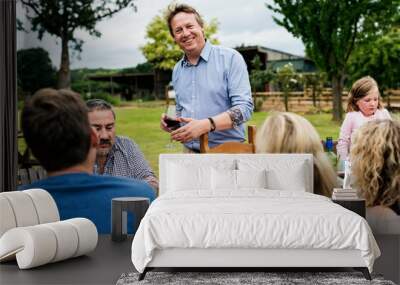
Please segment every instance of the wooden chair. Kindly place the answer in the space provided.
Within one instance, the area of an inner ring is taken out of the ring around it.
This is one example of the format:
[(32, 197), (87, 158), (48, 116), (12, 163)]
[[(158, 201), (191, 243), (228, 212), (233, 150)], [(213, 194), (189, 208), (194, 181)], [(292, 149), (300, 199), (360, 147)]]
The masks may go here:
[(252, 125), (248, 125), (248, 143), (232, 142), (228, 142), (224, 143), (212, 148), (209, 147), (208, 142), (208, 134), (204, 134), (200, 136), (200, 153), (255, 153), (255, 142), (256, 130), (256, 126)]
[(30, 184), (39, 180), (45, 179), (47, 177), (47, 173), (43, 167), (39, 166), (34, 166), (36, 167), (26, 168), (20, 168), (18, 171), (18, 180), (17, 184), (19, 185), (23, 185)]

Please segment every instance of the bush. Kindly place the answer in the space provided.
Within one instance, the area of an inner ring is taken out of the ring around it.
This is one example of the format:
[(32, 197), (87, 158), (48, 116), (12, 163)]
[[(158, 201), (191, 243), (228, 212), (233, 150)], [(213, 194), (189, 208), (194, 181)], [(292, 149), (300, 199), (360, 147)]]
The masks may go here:
[(265, 99), (261, 98), (256, 97), (254, 101), (254, 111), (257, 112), (261, 111), (263, 106), (264, 100)]
[(121, 104), (121, 100), (119, 96), (111, 96), (110, 94), (102, 92), (96, 92), (91, 94), (85, 93), (81, 94), (82, 98), (86, 101), (90, 99), (101, 99), (109, 103), (114, 106), (118, 106)]

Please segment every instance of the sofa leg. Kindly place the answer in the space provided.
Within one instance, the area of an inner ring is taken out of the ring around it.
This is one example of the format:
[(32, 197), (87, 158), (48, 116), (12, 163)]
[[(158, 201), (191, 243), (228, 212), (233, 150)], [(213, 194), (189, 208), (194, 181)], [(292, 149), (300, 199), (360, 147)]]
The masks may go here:
[(367, 267), (357, 267), (353, 269), (356, 269), (354, 270), (360, 271), (362, 272), (366, 280), (372, 280), (371, 276)]
[(146, 274), (148, 270), (146, 267), (143, 272), (139, 274), (138, 281), (142, 281), (145, 277)]

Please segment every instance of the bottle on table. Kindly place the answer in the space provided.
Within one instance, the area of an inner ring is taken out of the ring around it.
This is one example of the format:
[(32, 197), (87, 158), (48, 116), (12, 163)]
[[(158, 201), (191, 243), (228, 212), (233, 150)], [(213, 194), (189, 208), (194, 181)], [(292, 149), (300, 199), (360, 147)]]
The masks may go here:
[(333, 141), (332, 137), (326, 137), (325, 145), (326, 149), (326, 153), (328, 157), (331, 162), (333, 167), (336, 169), (337, 165), (337, 157), (333, 150)]

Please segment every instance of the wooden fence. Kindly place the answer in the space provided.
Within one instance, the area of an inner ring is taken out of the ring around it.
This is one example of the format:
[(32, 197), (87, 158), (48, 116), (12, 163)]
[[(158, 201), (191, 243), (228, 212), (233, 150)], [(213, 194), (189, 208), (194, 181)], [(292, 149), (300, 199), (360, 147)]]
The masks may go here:
[[(309, 88), (303, 91), (290, 92), (288, 102), (289, 111), (308, 111), (313, 108), (324, 110), (332, 109), (332, 89), (325, 89), (315, 95), (315, 99), (313, 99), (312, 92)], [(255, 102), (255, 105), (260, 104), (258, 98), (262, 99), (262, 110), (279, 110), (283, 111), (285, 109), (284, 104), (284, 97), (283, 92), (253, 92), (253, 98)], [(388, 109), (400, 111), (400, 90), (386, 90), (383, 99), (383, 105)], [(342, 104), (344, 109), (346, 108), (348, 91), (342, 91)]]

